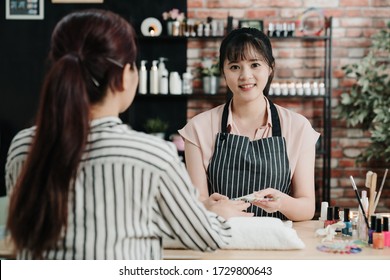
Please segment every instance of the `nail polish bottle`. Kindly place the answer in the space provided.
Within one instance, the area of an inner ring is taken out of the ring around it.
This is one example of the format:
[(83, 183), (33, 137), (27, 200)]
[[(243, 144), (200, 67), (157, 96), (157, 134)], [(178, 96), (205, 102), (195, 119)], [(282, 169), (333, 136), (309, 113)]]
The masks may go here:
[(376, 249), (383, 249), (384, 247), (384, 236), (382, 230), (382, 225), (381, 220), (382, 219), (378, 218), (376, 220), (376, 230), (373, 234), (373, 248)]
[(377, 216), (374, 215), (370, 216), (370, 222), (371, 220), (370, 227), (370, 228), (368, 232), (368, 245), (373, 244), (373, 233), (375, 232), (376, 228), (376, 217)]
[(327, 216), (327, 209), (329, 205), (328, 206), (328, 202), (325, 201), (321, 203), (321, 214), (319, 220), (324, 221), (326, 220)]
[(339, 222), (340, 220), (339, 207), (337, 206), (335, 207), (334, 208), (333, 218), (335, 223)]
[[(339, 208), (337, 205), (335, 208), (334, 206), (334, 210), (333, 217), (334, 223), (336, 223), (340, 221), (340, 215)], [(336, 232), (340, 233), (341, 231), (341, 229), (337, 228), (336, 227)]]
[(349, 208), (345, 208), (344, 211), (344, 222), (345, 226), (342, 230), (343, 237), (344, 236), (352, 236), (352, 224), (350, 220), (349, 215), (350, 211)]
[(327, 210), (327, 218), (324, 223), (324, 228), (334, 223), (333, 216), (333, 207), (328, 207)]
[(383, 217), (383, 230), (385, 245), (384, 243), (385, 247), (390, 247), (390, 240), (389, 223), (389, 218), (387, 217)]

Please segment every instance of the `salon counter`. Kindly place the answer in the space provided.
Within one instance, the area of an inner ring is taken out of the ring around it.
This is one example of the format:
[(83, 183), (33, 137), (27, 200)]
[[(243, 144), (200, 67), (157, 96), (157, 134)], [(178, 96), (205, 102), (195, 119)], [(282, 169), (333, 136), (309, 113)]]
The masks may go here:
[(293, 228), (297, 231), (298, 235), (305, 244), (305, 248), (300, 250), (219, 250), (212, 252), (203, 252), (179, 249), (164, 249), (164, 259), (172, 260), (173, 259), (198, 259), (203, 260), (207, 259), (222, 260), (230, 259), (235, 260), (265, 259), (272, 260), (314, 260), (327, 259), (331, 260), (338, 259), (354, 260), (355, 259), (373, 260), (375, 259), (390, 260), (390, 249), (389, 247), (382, 249), (374, 249), (370, 247), (363, 247), (361, 253), (350, 254), (330, 253), (318, 251), (316, 247), (321, 244), (321, 239), (324, 237), (316, 237), (315, 233), (318, 228), (321, 228), (322, 222), (312, 220), (314, 221), (297, 222), (293, 223)]
[[(251, 259), (286, 260), (290, 259), (295, 260), (311, 260), (330, 259), (328, 260), (341, 259), (352, 260), (356, 259), (373, 260), (375, 259), (390, 260), (390, 249), (389, 247), (382, 249), (374, 249), (370, 247), (364, 247), (360, 253), (351, 254), (329, 253), (319, 251), (316, 247), (320, 244), (323, 237), (315, 237), (315, 230), (321, 227), (321, 222), (317, 221), (306, 221), (304, 222), (295, 222), (292, 227), (297, 231), (298, 235), (305, 244), (305, 248), (300, 250), (218, 250), (214, 252), (203, 252), (180, 249), (164, 249), (164, 259), (172, 260), (195, 259), (209, 259), (222, 260), (226, 259), (239, 260)], [(12, 251), (12, 245), (4, 240), (0, 240), (0, 258), (13, 258)]]

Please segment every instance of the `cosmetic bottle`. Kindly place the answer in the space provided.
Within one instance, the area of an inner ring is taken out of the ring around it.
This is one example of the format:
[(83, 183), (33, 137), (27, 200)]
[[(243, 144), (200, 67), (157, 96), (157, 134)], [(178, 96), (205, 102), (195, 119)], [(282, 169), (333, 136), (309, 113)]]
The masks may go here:
[(158, 72), (159, 78), (158, 76), (159, 82), (159, 93), (164, 94), (168, 94), (168, 71), (165, 66), (164, 60), (167, 60), (167, 58), (161, 57), (158, 59), (160, 60), (158, 68)]
[(203, 24), (201, 23), (200, 22), (197, 26), (197, 36), (202, 37), (203, 35)]
[(370, 217), (370, 229), (368, 231), (368, 244), (373, 244), (373, 233), (375, 232), (376, 228), (376, 217), (377, 216), (373, 215), (371, 216)]
[(383, 217), (383, 231), (384, 237), (385, 247), (390, 247), (390, 240), (389, 223), (389, 218), (387, 217)]
[[(367, 242), (368, 240), (368, 230), (364, 215), (361, 209), (359, 207), (358, 218), (358, 223), (357, 227), (358, 233), (358, 239), (362, 241)], [(368, 202), (367, 191), (362, 191), (361, 200), (361, 204), (365, 213), (367, 213), (368, 209)]]
[(352, 236), (352, 223), (351, 223), (349, 215), (350, 211), (348, 208), (345, 208), (344, 211), (344, 222), (345, 226), (342, 230), (343, 237), (344, 236)]
[[(340, 213), (339, 208), (340, 207), (336, 206), (334, 208), (333, 219), (335, 224), (336, 223), (340, 221)], [(335, 231), (337, 232), (341, 232), (341, 229), (337, 228), (336, 229)]]
[(320, 221), (325, 221), (327, 217), (327, 209), (329, 205), (328, 206), (328, 202), (324, 201), (322, 202), (321, 203), (321, 214), (319, 218)]
[(211, 27), (209, 23), (206, 23), (204, 27), (204, 36), (209, 37), (211, 32)]
[(328, 207), (327, 210), (327, 218), (324, 222), (324, 228), (325, 228), (329, 225), (334, 224), (333, 215), (333, 207)]
[(170, 94), (179, 95), (182, 93), (182, 82), (180, 76), (178, 72), (174, 71), (175, 72), (171, 72), (169, 78), (169, 88)]
[(152, 66), (150, 72), (150, 93), (153, 94), (157, 94), (159, 93), (158, 84), (159, 84), (158, 79), (158, 68), (157, 66), (158, 60), (153, 60), (152, 62)]
[(192, 82), (193, 77), (190, 71), (191, 70), (187, 68), (187, 70), (184, 74), (183, 72), (183, 79), (182, 90), (183, 94), (191, 94), (193, 93), (193, 89)]
[(139, 86), (138, 90), (139, 94), (147, 94), (147, 72), (146, 65), (147, 61), (146, 60), (142, 60), (139, 72)]
[(340, 207), (336, 206), (334, 208), (333, 218), (335, 223), (339, 222), (340, 220), (339, 208)]
[(384, 247), (384, 236), (382, 230), (382, 225), (381, 220), (382, 219), (378, 218), (376, 220), (376, 229), (374, 233), (373, 234), (373, 248), (376, 249), (383, 249)]

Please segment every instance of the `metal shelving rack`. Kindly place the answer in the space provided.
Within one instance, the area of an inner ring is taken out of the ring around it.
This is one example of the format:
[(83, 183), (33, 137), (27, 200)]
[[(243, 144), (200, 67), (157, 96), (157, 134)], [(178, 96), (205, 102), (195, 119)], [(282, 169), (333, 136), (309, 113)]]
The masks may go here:
[[(323, 177), (321, 189), (322, 201), (330, 202), (330, 189), (331, 167), (331, 106), (332, 84), (332, 17), (330, 17), (325, 19), (325, 25), (324, 36), (300, 36), (284, 38), (282, 37), (275, 38), (271, 37), (272, 40), (282, 40), (286, 39), (312, 41), (324, 41), (325, 54), (324, 57), (324, 74), (325, 94), (320, 96), (283, 96), (281, 95), (277, 96), (273, 95), (272, 98), (292, 98), (296, 99), (303, 98), (323, 98), (323, 134), (321, 137), (321, 149), (317, 153), (322, 156), (323, 162), (322, 173)], [(317, 200), (317, 206), (320, 204)]]

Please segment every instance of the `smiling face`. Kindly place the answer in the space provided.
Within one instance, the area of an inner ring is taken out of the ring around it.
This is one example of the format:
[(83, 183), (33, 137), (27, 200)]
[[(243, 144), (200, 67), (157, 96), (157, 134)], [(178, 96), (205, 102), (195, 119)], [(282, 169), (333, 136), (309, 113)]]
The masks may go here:
[(271, 67), (267, 63), (262, 55), (250, 45), (247, 45), (242, 55), (232, 60), (227, 57), (224, 62), (223, 71), (227, 86), (232, 91), (235, 98), (241, 98), (244, 100), (249, 101), (263, 96), (263, 91), (266, 86), (272, 71)]
[(226, 81), (227, 85), (236, 97), (242, 96), (251, 99), (252, 97), (267, 96), (273, 77), (273, 70), (275, 65), (275, 61), (273, 56), (271, 43), (268, 37), (260, 30), (253, 28), (240, 28), (234, 30), (227, 35), (222, 42), (220, 48), (220, 55), (219, 59), (220, 69)]

